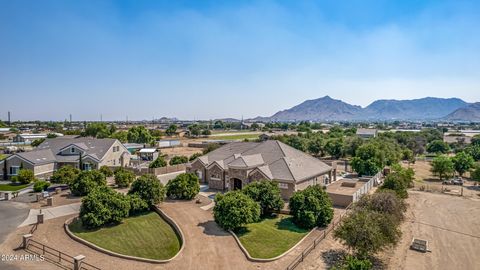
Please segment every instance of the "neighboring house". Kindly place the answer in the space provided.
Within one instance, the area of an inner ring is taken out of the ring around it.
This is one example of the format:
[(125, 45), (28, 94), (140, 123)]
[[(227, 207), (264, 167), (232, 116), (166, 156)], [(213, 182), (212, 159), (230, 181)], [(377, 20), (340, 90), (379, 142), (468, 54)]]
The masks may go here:
[(251, 182), (264, 179), (271, 180), (278, 182), (284, 199), (289, 199), (295, 191), (302, 190), (308, 186), (317, 184), (326, 185), (337, 179), (332, 168), (323, 162), (305, 153), (276, 140), (269, 140), (264, 142), (234, 142), (223, 146), (205, 155), (198, 158), (191, 163), (187, 165), (187, 171), (198, 175), (201, 183), (207, 183), (210, 188), (221, 190), (233, 190), (240, 189)]
[(129, 165), (130, 159), (130, 154), (126, 148), (116, 139), (98, 139), (86, 137), (74, 138), (76, 139), (68, 138), (59, 137), (51, 139), (47, 139), (32, 151), (13, 154), (4, 160), (0, 161), (0, 177), (4, 179), (17, 175), (21, 168), (33, 170), (36, 177), (43, 178), (49, 177), (55, 170), (65, 165), (70, 165), (85, 170), (99, 169), (102, 166), (116, 167)]
[[(14, 142), (32, 142), (38, 139), (44, 139), (48, 137), (48, 134), (29, 134), (25, 133), (23, 134), (19, 134), (13, 138)], [(63, 134), (59, 133), (53, 133), (59, 137), (63, 136)]]
[(359, 128), (361, 129), (357, 129), (356, 135), (362, 138), (375, 138), (377, 135), (377, 129), (365, 129)]

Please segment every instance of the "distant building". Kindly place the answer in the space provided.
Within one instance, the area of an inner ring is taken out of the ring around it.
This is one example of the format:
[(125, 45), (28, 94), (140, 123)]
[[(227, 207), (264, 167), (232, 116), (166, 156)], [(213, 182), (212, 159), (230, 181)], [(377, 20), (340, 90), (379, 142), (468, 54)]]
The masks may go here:
[(0, 162), (0, 177), (7, 179), (18, 174), (18, 171), (22, 168), (32, 170), (36, 177), (43, 178), (49, 177), (53, 172), (64, 165), (68, 165), (85, 170), (99, 169), (101, 166), (118, 167), (128, 165), (130, 160), (130, 154), (126, 148), (116, 139), (99, 139), (82, 137), (73, 139), (69, 138), (58, 137), (58, 138), (47, 139), (34, 150), (29, 152), (22, 152), (14, 154), (5, 159)]
[(159, 153), (157, 149), (155, 148), (142, 148), (144, 149), (140, 149), (137, 153), (141, 160), (147, 161), (151, 161), (156, 159), (158, 157)]
[(366, 129), (360, 128), (358, 129), (357, 130), (356, 135), (362, 138), (374, 138), (376, 137), (378, 132), (377, 129)]
[(179, 140), (159, 140), (161, 141), (157, 141), (157, 147), (162, 148), (168, 148), (181, 146), (181, 144)]
[[(18, 135), (14, 137), (13, 141), (16, 142), (32, 142), (38, 139), (44, 139), (48, 137), (48, 134), (43, 133), (33, 134), (27, 133), (23, 133), (25, 134), (18, 134)], [(62, 137), (64, 135), (60, 133), (52, 133), (54, 134), (58, 137)]]

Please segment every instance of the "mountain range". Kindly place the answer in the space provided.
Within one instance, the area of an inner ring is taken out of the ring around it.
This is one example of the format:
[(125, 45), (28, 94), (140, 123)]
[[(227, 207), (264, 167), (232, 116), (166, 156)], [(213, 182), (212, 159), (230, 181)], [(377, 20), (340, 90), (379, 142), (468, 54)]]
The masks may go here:
[(258, 117), (251, 120), (258, 121), (375, 121), (379, 120), (383, 121), (394, 120), (439, 120), (475, 122), (480, 122), (480, 103), (468, 103), (458, 98), (442, 98), (428, 97), (419, 99), (405, 100), (377, 100), (364, 108), (357, 105), (352, 105), (340, 100), (327, 96), (317, 99), (304, 101), (304, 102), (289, 109), (280, 111), (269, 117)]

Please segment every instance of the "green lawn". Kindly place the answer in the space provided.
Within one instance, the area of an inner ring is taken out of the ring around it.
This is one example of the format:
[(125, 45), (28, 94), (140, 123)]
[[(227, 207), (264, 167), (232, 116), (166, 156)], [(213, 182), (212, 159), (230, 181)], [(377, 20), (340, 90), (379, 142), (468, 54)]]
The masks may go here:
[(258, 139), (260, 134), (250, 134), (246, 133), (248, 134), (242, 134), (228, 135), (212, 136), (208, 137), (211, 139), (218, 140), (242, 140), (246, 139), (251, 140)]
[(0, 184), (0, 191), (17, 191), (22, 189), (28, 186), (30, 185), (28, 184), (22, 184), (24, 185), (18, 184)]
[(0, 161), (8, 157), (6, 156), (8, 155), (2, 154), (0, 154)]
[(304, 236), (308, 234), (309, 230), (301, 229), (294, 224), (291, 216), (284, 215), (280, 215), (275, 218), (267, 218), (257, 223), (248, 224), (245, 228), (239, 229), (236, 233), (242, 244), (248, 251), (251, 256), (255, 258), (265, 258), (263, 259), (273, 258), (282, 254), (291, 248), (301, 240)]
[(93, 230), (87, 230), (82, 227), (80, 221), (72, 223), (69, 227), (72, 232), (77, 236), (98, 246), (117, 253), (133, 256), (151, 259), (158, 259), (162, 260), (169, 259), (176, 255), (180, 249), (181, 245), (181, 241), (172, 227), (155, 212), (150, 212), (148, 214), (127, 218), (119, 225)]

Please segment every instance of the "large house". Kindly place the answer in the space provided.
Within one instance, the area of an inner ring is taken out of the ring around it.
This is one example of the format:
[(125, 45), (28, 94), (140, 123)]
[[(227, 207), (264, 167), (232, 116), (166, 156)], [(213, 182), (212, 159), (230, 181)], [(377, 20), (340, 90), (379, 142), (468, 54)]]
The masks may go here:
[(55, 170), (65, 165), (70, 165), (85, 170), (97, 169), (104, 165), (109, 167), (124, 166), (128, 165), (130, 161), (130, 154), (126, 148), (116, 139), (99, 139), (87, 137), (72, 138), (56, 137), (58, 138), (47, 139), (34, 150), (29, 152), (22, 152), (9, 156), (7, 159), (0, 161), (0, 178), (7, 179), (18, 174), (19, 168), (29, 169), (33, 171), (36, 177), (43, 178), (49, 177)]
[(198, 175), (201, 183), (207, 183), (210, 188), (220, 190), (233, 190), (240, 189), (251, 182), (264, 179), (278, 182), (284, 199), (290, 198), (295, 191), (302, 190), (308, 186), (317, 184), (326, 185), (336, 180), (335, 172), (332, 168), (323, 162), (305, 153), (276, 140), (268, 140), (263, 142), (234, 142), (223, 146), (205, 155), (198, 158), (191, 163), (187, 165), (187, 171)]

